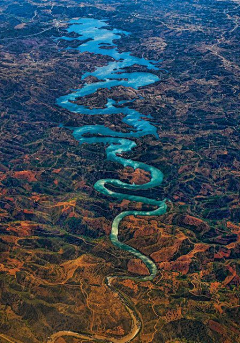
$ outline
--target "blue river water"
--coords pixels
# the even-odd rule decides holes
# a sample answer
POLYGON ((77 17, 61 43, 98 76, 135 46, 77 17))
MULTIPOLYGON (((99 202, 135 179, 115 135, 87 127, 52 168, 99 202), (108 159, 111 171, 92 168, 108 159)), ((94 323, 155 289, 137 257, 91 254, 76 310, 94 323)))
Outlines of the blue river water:
POLYGON ((80 35, 77 37, 62 36, 60 39, 67 41, 78 40, 80 45, 75 49, 81 53, 88 52, 97 55, 105 55, 111 57, 111 61, 102 67, 98 67, 92 72, 87 72, 80 78, 83 80, 90 76, 97 78, 97 81, 92 83, 85 83, 82 88, 71 91, 69 94, 62 96, 57 99, 57 104, 73 113, 79 113, 87 115, 98 115, 103 116, 107 114, 117 114, 121 113, 124 115, 123 122, 129 126, 129 132, 117 132, 103 125, 88 125, 80 127, 71 127, 74 137, 81 144, 86 143, 90 144, 97 143, 103 143, 106 148, 106 155, 108 160, 116 162, 126 167, 138 168, 147 171, 151 176, 150 181, 142 185, 131 184, 123 182, 117 179, 102 179, 96 182, 94 186, 97 191, 105 195, 121 200, 125 199, 146 204, 153 205, 155 209, 147 211, 125 211, 121 213, 114 219, 110 236, 111 242, 118 248, 129 252, 138 258, 142 260, 149 270, 149 275, 137 278, 142 281, 151 280, 157 275, 157 265, 149 258, 136 249, 124 243, 120 242, 118 238, 119 226, 122 220, 128 216, 156 216, 164 214, 167 209, 166 200, 162 201, 132 194, 125 194, 123 190, 130 190, 137 191, 146 190, 160 185, 163 180, 163 175, 161 171, 147 164, 122 157, 123 153, 130 152, 136 145, 134 138, 139 138, 149 134, 158 138, 157 129, 151 122, 151 116, 148 114, 143 114, 124 105, 130 101, 124 100, 117 102, 109 98, 105 108, 101 109, 97 108, 90 109, 89 107, 77 104, 75 101, 79 98, 95 93, 98 89, 109 88, 116 86, 131 87, 137 91, 140 87, 146 86, 159 81, 159 77, 154 72, 158 71, 157 61, 152 61, 136 57, 129 52, 119 52, 116 45, 116 40, 120 39, 122 35, 129 35, 129 33, 124 31, 110 28, 106 21, 92 18, 82 18, 71 20, 67 29, 68 33, 74 33, 80 35), (146 67, 147 72, 127 72, 125 68, 130 67, 136 65, 146 67), (113 191, 108 188, 108 185, 116 186, 119 191, 113 191))

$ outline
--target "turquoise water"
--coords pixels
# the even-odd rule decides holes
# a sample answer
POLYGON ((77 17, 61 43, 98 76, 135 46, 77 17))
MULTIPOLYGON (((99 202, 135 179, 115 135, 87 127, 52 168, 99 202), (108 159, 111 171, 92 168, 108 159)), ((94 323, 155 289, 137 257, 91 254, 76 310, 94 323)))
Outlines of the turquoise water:
POLYGON ((87 52, 109 56, 113 59, 102 67, 98 67, 92 72, 85 73, 80 80, 84 80, 88 76, 98 77, 98 81, 91 84, 85 83, 81 89, 76 89, 69 94, 62 96, 57 99, 57 104, 62 107, 74 113, 80 113, 88 115, 99 115, 124 113, 123 122, 130 126, 129 132, 118 132, 102 125, 88 125, 80 127, 71 127, 74 137, 81 144, 86 143, 90 144, 97 143, 105 143, 107 159, 119 163, 125 167, 129 167, 142 169, 150 173, 151 177, 150 181, 142 185, 138 185, 125 183, 117 179, 102 179, 96 182, 94 186, 97 191, 107 196, 113 197, 119 200, 128 200, 156 206, 156 209, 149 211, 125 211, 121 213, 114 219, 110 236, 111 242, 120 249, 128 251, 138 258, 142 260, 149 270, 150 276, 138 278, 141 280, 151 280, 157 275, 157 267, 153 261, 139 251, 119 241, 118 237, 119 225, 124 218, 131 215, 136 216, 144 216, 161 215, 165 213, 167 209, 166 200, 161 201, 141 196, 121 193, 121 190, 130 190, 137 191, 146 190, 160 185, 163 180, 163 175, 161 171, 147 164, 122 157, 123 153, 130 152, 136 145, 134 138, 139 138, 150 134, 158 138, 157 129, 151 122, 151 116, 147 114, 143 114, 124 105, 130 101, 126 100, 117 102, 109 98, 105 109, 91 109, 86 106, 80 105, 72 102, 78 98, 95 93, 100 88, 110 88, 116 86, 132 87, 137 90, 141 87, 152 84, 159 81, 159 77, 153 72, 158 70, 157 61, 150 61, 143 58, 132 56, 130 52, 118 52, 115 41, 121 38, 122 35, 127 35, 130 33, 112 28, 104 21, 91 18, 72 19, 69 24, 68 33, 75 33, 79 34, 79 38, 71 38, 64 36, 59 38, 68 41, 79 39, 80 46, 74 49, 82 53, 87 52), (126 72, 125 68, 134 65, 139 65, 147 68, 148 72, 126 72), (119 192, 108 189, 108 184, 118 188, 119 192), (108 49, 103 49, 103 47, 108 47, 108 49), (88 137, 84 136, 88 133, 88 137))

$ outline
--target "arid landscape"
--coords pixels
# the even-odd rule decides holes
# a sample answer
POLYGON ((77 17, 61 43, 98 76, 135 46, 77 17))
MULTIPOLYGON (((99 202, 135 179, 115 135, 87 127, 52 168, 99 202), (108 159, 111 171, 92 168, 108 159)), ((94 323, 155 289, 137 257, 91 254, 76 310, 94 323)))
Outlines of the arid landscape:
MULTIPOLYGON (((106 0, 62 0, 56 1, 0 0, 0 123, 0 343, 71 343, 96 342, 175 343, 240 343, 240 135, 239 131, 240 77, 239 21, 240 5, 239 1, 195 0, 191 1, 155 0, 128 1, 106 0), (144 281, 144 277, 149 276, 149 270, 141 259, 113 245, 110 239, 111 228, 115 217, 124 211, 152 211, 156 207, 141 202, 116 199, 98 192, 93 186, 99 179, 117 179, 128 184, 143 185, 151 181, 150 173, 140 168, 133 169, 106 158, 106 146, 100 142, 79 144, 71 129, 75 127, 103 125, 112 130, 127 134, 133 130, 124 120, 123 99, 130 109, 140 112, 156 128, 159 138, 151 134, 130 138, 137 144, 132 150, 123 154, 124 158, 145 163, 160 170, 164 176, 161 185, 138 192, 134 190, 131 194, 158 200, 166 199, 167 211, 162 215, 140 216, 130 215, 122 220, 119 226, 119 240, 139 251, 156 265, 158 270, 155 278, 144 281), (119 30, 128 31, 114 42, 119 53, 129 52, 133 56, 155 61, 156 68, 150 72, 160 80, 136 89, 130 86, 102 87, 92 94, 76 98, 72 103, 92 109, 105 110, 109 99, 115 100, 118 113, 89 115, 82 113, 74 113, 58 105, 55 100, 87 85, 100 81, 92 75, 82 81, 81 76, 115 61, 107 54, 97 54, 79 51, 78 47, 88 42, 75 33, 67 31, 72 18, 92 18, 105 21, 109 31, 119 30)), ((147 66, 135 64, 124 69, 126 73, 147 73, 147 66)), ((116 192, 117 186, 110 185, 109 190, 116 192)), ((113 47, 105 45, 103 52, 113 47)), ((103 137, 100 130, 97 137, 103 137)))

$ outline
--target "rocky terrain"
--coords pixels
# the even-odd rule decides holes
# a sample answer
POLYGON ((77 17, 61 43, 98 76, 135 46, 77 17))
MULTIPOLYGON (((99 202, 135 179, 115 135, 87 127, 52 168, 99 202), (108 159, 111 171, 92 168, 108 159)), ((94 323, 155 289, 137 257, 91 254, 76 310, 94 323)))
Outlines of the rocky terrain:
MULTIPOLYGON (((240 82, 239 21, 240 9, 238 1, 195 0, 178 2, 170 0, 126 1, 108 0, 62 1, 0 0, 0 92, 1 96, 0 167, 0 343, 45 343, 54 332, 68 330, 89 334, 96 333, 117 337, 123 336, 131 329, 131 318, 120 300, 106 285, 105 278, 110 275, 128 276, 145 275, 149 272, 142 262, 113 247, 108 237, 113 218, 123 210, 142 209, 142 204, 125 201, 117 202, 96 192, 92 186, 98 179, 112 177, 138 184, 145 183, 150 176, 141 170, 123 169, 117 164, 105 160, 105 150, 101 144, 79 145, 68 129, 59 126, 102 124, 125 132, 130 128, 121 122, 122 115, 90 116, 71 113, 55 105, 56 98, 81 86, 80 75, 106 63, 110 57, 63 49, 66 42, 55 39, 66 34, 67 23, 71 18, 89 16, 107 20, 111 26, 132 33, 117 41, 119 51, 131 51, 135 56, 159 60, 161 81, 138 90, 115 88, 108 90, 104 89, 76 101, 93 107, 104 108, 108 97, 118 100, 129 98, 129 105, 143 113, 150 113, 158 130, 160 141, 150 135, 136 140, 138 146, 128 155, 131 159, 149 163, 163 171, 165 177, 162 187, 141 193, 153 198, 168 198, 168 212, 161 217, 130 217, 120 225, 120 240, 138 249, 158 263, 159 273, 153 282, 139 282, 129 279, 114 279, 114 287, 127 296, 142 323, 142 330, 133 342, 240 343, 240 205, 240 157, 239 122, 240 82)), ((77 343, 80 339, 62 336, 54 343, 77 343)), ((71 43, 74 48, 80 42, 76 40, 71 43)), ((139 66, 133 66, 130 71, 139 70, 139 66)), ((90 78, 89 83, 97 81, 90 78)))

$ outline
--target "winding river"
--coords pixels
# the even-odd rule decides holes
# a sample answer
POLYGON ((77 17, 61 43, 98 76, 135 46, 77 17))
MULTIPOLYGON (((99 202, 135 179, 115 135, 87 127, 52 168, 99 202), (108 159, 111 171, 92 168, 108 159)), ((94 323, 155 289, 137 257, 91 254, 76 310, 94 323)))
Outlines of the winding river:
MULTIPOLYGON (((77 99, 94 93, 99 89, 108 88, 118 86, 131 87, 136 90, 140 87, 150 85, 159 80, 158 76, 154 74, 153 70, 158 70, 156 61, 152 61, 132 56, 130 52, 118 52, 115 42, 123 35, 128 35, 128 32, 110 28, 106 21, 88 18, 70 20, 67 32, 79 34, 78 39, 65 36, 61 37, 62 40, 69 41, 79 39, 80 45, 75 49, 81 53, 88 52, 112 57, 111 62, 104 66, 96 68, 94 72, 87 72, 81 77, 82 81, 89 76, 94 76, 96 81, 92 83, 85 83, 83 87, 57 99, 58 105, 74 113, 79 113, 89 115, 124 114, 123 122, 131 128, 128 132, 117 132, 103 125, 88 125, 80 127, 70 127, 75 138, 80 144, 103 143, 106 148, 106 155, 108 160, 116 162, 126 167, 138 168, 148 172, 151 176, 150 181, 142 185, 129 184, 116 179, 101 179, 95 183, 94 188, 99 192, 107 196, 113 197, 119 200, 128 200, 153 205, 155 209, 150 211, 125 211, 121 213, 113 220, 110 238, 112 243, 118 248, 129 252, 141 260, 148 267, 149 275, 141 277, 132 277, 132 279, 143 281, 153 280, 157 273, 157 266, 151 259, 136 249, 118 240, 118 232, 121 221, 128 216, 156 216, 164 214, 167 208, 166 200, 161 201, 137 195, 125 194, 123 190, 134 191, 146 190, 161 185, 164 176, 161 171, 149 165, 121 157, 125 153, 130 152, 136 145, 134 139, 150 134, 158 138, 157 129, 151 122, 151 115, 143 114, 126 106, 129 100, 117 102, 109 98, 107 104, 104 109, 94 109, 75 103, 77 99), (127 72, 125 68, 133 66, 137 65, 146 67, 147 72, 127 72), (115 187, 120 191, 113 191, 108 188, 109 184, 115 187)), ((109 276, 106 280, 108 287, 119 296, 132 319, 132 329, 126 336, 118 338, 114 337, 104 337, 98 334, 90 336, 68 331, 60 331, 49 338, 48 343, 52 343, 62 336, 70 336, 90 340, 124 343, 132 340, 140 332, 141 324, 137 311, 133 309, 125 295, 113 289, 112 280, 117 276, 109 276)))

